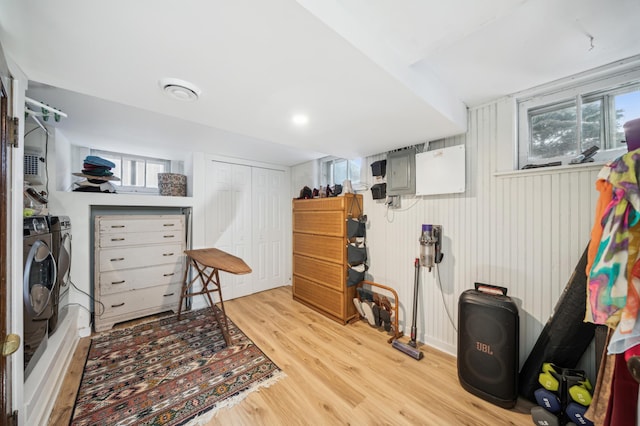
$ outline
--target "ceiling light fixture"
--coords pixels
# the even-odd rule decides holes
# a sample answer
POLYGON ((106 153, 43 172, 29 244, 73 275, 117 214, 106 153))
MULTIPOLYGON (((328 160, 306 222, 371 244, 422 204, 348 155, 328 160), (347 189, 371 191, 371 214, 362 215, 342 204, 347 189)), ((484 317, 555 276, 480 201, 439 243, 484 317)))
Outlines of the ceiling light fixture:
POLYGON ((309 120, 308 116, 307 116, 303 114, 297 114, 292 117, 292 121, 295 125, 302 126, 306 125, 307 124, 309 120))
POLYGON ((164 78, 159 81, 160 87, 165 94, 171 98, 183 101, 194 101, 198 99, 201 91, 198 87, 191 83, 180 79, 172 78, 164 78))

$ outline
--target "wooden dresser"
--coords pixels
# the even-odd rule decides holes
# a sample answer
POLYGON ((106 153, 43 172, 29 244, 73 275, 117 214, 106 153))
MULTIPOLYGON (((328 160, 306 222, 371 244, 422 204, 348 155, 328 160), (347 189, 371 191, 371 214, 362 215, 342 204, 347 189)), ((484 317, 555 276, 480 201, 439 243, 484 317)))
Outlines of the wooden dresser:
POLYGON ((346 194, 343 196, 326 198, 293 200, 293 298, 309 306, 334 320, 344 324, 357 316, 353 300, 356 286, 347 287, 347 251, 346 220, 348 216, 358 217, 361 213, 362 195, 346 194))
POLYGON ((94 260, 95 331, 109 330, 115 323, 169 310, 178 311, 182 283, 185 265, 185 217, 181 215, 106 215, 95 217, 94 260))

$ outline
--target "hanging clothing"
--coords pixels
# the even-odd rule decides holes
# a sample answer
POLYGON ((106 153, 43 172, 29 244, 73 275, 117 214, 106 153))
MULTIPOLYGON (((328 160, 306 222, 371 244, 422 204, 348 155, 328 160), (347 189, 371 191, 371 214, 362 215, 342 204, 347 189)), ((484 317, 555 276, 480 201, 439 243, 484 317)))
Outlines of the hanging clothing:
POLYGON ((586 320, 598 324, 607 324, 615 328, 621 311, 626 306, 629 281, 629 263, 635 264, 637 258, 629 259, 629 246, 631 239, 640 238, 640 233, 633 228, 640 220, 640 190, 638 183, 637 171, 640 167, 640 150, 636 150, 622 156, 603 168, 599 175, 605 178, 612 186, 612 197, 603 214, 602 221, 602 234, 588 280, 588 297, 590 312, 586 320))
POLYGON ((603 220, 608 205, 612 199, 612 186, 609 182, 602 178, 599 178, 596 182, 596 189, 600 194, 596 204, 594 224, 591 233, 591 237, 589 245, 586 272, 587 278, 590 274, 591 268, 596 256, 599 244, 601 240, 604 225, 603 220))
POLYGON ((626 362, 624 358, 624 354, 615 355, 614 370, 612 378, 610 398, 606 415, 603 426, 636 426, 638 394, 638 384, 629 373, 626 362))
MULTIPOLYGON (((613 195, 613 187, 605 178, 608 174, 601 176, 596 182, 596 188, 600 194, 596 204, 595 215, 595 220, 592 228, 587 255, 586 277, 589 277, 598 249, 602 236, 604 225, 605 213, 613 195)), ((588 301, 588 292, 587 297, 585 313, 585 321, 590 321, 592 317, 591 305, 588 301)))

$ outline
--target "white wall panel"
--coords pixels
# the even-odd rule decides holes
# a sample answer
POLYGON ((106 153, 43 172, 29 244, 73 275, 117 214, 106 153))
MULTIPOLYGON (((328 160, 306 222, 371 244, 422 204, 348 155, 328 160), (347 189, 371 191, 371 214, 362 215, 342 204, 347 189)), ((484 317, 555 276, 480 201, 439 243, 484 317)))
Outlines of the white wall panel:
MULTIPOLYGON (((417 197, 403 196, 400 209, 387 210, 383 200, 373 200, 370 191, 364 194, 365 208, 368 218, 369 279, 396 288, 401 298, 401 325, 407 333, 410 327, 414 276, 413 260, 418 256, 421 224, 428 223, 443 225, 443 261, 439 266, 441 290, 437 271, 421 270, 418 318, 419 340, 451 353, 456 354, 457 333, 447 317, 446 305, 457 328, 458 298, 462 292, 473 287, 474 282, 483 282, 507 287, 510 295, 520 307, 521 335, 520 358, 523 363, 547 320, 588 242, 598 195, 594 185, 600 166, 585 166, 504 173, 504 164, 513 154, 512 129, 498 128, 498 123, 513 124, 511 117, 497 117, 510 111, 502 101, 470 110, 468 134, 436 142, 435 147, 466 144, 467 183, 466 193, 417 197)), ((367 158, 369 186, 373 183, 369 164, 386 156, 379 155, 367 158)))

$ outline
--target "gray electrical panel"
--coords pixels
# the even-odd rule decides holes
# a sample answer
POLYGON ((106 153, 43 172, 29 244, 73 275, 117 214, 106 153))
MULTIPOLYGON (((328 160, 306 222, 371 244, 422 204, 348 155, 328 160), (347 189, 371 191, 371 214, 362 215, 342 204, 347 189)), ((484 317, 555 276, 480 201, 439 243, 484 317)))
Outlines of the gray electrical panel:
POLYGON ((411 195, 415 194, 416 181, 415 164, 416 151, 415 147, 411 147, 387 153, 387 188, 386 186, 387 195, 411 195))

